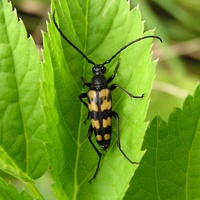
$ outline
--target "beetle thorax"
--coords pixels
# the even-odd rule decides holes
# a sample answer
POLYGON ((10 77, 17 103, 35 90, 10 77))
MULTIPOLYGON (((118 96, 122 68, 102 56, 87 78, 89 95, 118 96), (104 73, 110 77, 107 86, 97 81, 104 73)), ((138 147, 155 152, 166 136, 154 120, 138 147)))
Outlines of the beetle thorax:
POLYGON ((94 74, 94 75, 91 81, 91 85, 90 89, 99 90, 100 90, 107 87, 106 79, 104 75, 104 74, 106 71, 106 70, 105 66, 101 64, 96 64, 98 65, 94 65, 94 68, 93 66, 92 70, 94 74))
POLYGON ((100 90, 106 88, 107 86, 106 79, 104 75, 94 75, 91 81, 91 85, 90 89, 96 90, 100 90))

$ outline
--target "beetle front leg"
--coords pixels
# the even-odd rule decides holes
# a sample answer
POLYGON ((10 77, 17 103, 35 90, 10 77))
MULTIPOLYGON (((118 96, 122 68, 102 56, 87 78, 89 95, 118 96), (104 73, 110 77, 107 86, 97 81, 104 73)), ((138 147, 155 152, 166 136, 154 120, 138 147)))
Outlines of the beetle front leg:
POLYGON ((114 74, 112 76, 107 79, 106 83, 108 84, 114 79, 120 64, 120 59, 118 59, 118 61, 114 71, 114 74))
POLYGON ((101 160, 101 157, 102 155, 99 151, 94 144, 91 139, 93 131, 93 129, 92 124, 91 124, 88 131, 88 138, 89 140, 96 152, 99 157, 99 159, 95 173, 93 177, 93 178, 90 179, 89 183, 94 179, 95 179, 96 176, 99 169, 100 164, 101 160))
POLYGON ((83 82, 84 86, 90 87, 91 85, 92 84, 85 81, 87 80, 83 77, 81 77, 81 79, 83 82))
POLYGON ((112 116, 116 119, 117 125, 117 147, 118 147, 120 151, 128 161, 132 164, 139 164, 137 162, 133 162, 131 159, 130 160, 121 148, 120 137, 119 121, 119 117, 118 113, 113 111, 112 114, 112 116))

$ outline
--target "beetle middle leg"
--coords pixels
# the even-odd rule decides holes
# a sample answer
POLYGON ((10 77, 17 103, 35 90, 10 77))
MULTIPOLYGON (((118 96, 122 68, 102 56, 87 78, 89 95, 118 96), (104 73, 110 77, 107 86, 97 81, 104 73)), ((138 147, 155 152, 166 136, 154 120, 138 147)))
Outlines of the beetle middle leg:
MULTIPOLYGON (((88 108, 88 104, 82 99, 87 97, 87 93, 83 93, 79 95, 79 98, 82 103, 88 108)), ((89 118, 90 117, 89 113, 89 109, 88 111, 88 115, 84 122, 85 124, 86 122, 89 118)))
MULTIPOLYGON (((112 84, 109 88, 112 92, 114 89, 118 87, 120 89, 132 98, 143 98, 144 96, 144 94, 140 95, 142 96, 137 96, 133 95, 129 92, 120 86, 121 85, 116 84, 112 84)), ((108 84, 114 79, 120 64, 120 59, 118 59, 118 61, 114 71, 114 74, 107 79, 106 83, 108 84)))
POLYGON ((88 138, 89 140, 96 152, 99 157, 99 159, 96 170, 94 174, 93 178, 90 179, 89 183, 94 179, 95 179, 96 176, 99 169, 100 163, 101 162, 101 158, 102 154, 101 154, 94 144, 91 139, 93 131, 93 129, 92 124, 91 124, 88 131, 88 138))
POLYGON ((120 86, 121 85, 115 84, 113 84, 108 88, 112 91, 117 88, 118 88, 124 92, 132 98, 142 98, 146 95, 144 94, 140 95, 142 96, 137 96, 133 95, 129 92, 120 86))
POLYGON ((118 147, 120 151, 128 161, 132 164, 139 164, 137 162, 133 162, 131 159, 130 160, 121 148, 120 137, 119 121, 119 117, 118 113, 113 111, 112 114, 112 116, 116 119, 117 125, 117 147, 118 147))

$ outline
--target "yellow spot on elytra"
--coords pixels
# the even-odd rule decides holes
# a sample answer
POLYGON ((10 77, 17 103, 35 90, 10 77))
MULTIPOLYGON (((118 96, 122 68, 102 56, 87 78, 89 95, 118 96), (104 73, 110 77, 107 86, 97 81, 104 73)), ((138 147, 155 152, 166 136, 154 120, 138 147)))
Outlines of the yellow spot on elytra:
POLYGON ((96 95, 96 91, 94 90, 90 90, 88 93, 89 101, 91 102, 88 103, 88 107, 90 111, 93 111, 98 112, 98 107, 96 103, 97 96, 96 95))
POLYGON ((94 98, 92 99, 96 98, 96 91, 94 90, 89 90, 88 93, 89 98, 91 99, 94 98))
POLYGON ((104 139, 106 140, 110 140, 110 134, 104 134, 104 139))
POLYGON ((93 119, 91 120, 93 128, 99 129, 100 127, 100 125, 99 120, 95 120, 93 119))
POLYGON ((98 141, 102 141, 102 136, 98 134, 96 136, 96 140, 98 141))
POLYGON ((88 107, 90 111, 93 111, 98 112, 98 108, 97 104, 92 101, 90 101, 92 102, 88 104, 88 107))
POLYGON ((105 128, 109 126, 111 126, 111 118, 109 116, 107 119, 103 119, 103 128, 105 128))
POLYGON ((107 89, 102 89, 100 92, 100 97, 102 102, 101 107, 101 111, 108 110, 112 109, 111 108, 111 100, 109 99, 110 95, 110 93, 109 89, 105 88, 107 89))

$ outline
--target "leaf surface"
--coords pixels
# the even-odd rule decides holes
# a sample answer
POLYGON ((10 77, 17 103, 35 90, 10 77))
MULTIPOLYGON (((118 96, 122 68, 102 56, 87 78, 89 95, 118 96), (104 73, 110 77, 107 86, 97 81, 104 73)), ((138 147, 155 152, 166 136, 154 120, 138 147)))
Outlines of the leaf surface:
POLYGON ((12 9, 11 3, 6 0, 2 0, 0 3, 0 60, 0 117, 0 169, 14 176, 19 179, 26 181, 30 181, 39 177, 46 171, 48 165, 44 143, 46 136, 44 121, 44 112, 42 106, 42 94, 40 82, 41 75, 40 60, 39 56, 35 48, 35 45, 31 37, 27 39, 27 33, 21 20, 18 21, 16 11, 12 9))
POLYGON ((151 123, 147 131, 143 147, 148 149, 142 160, 131 182, 129 190, 127 192, 125 199, 169 199, 200 199, 200 172, 200 111, 199 107, 200 103, 200 88, 199 84, 196 90, 194 96, 188 96, 183 105, 183 109, 176 108, 171 114, 167 123, 157 116, 151 123))

